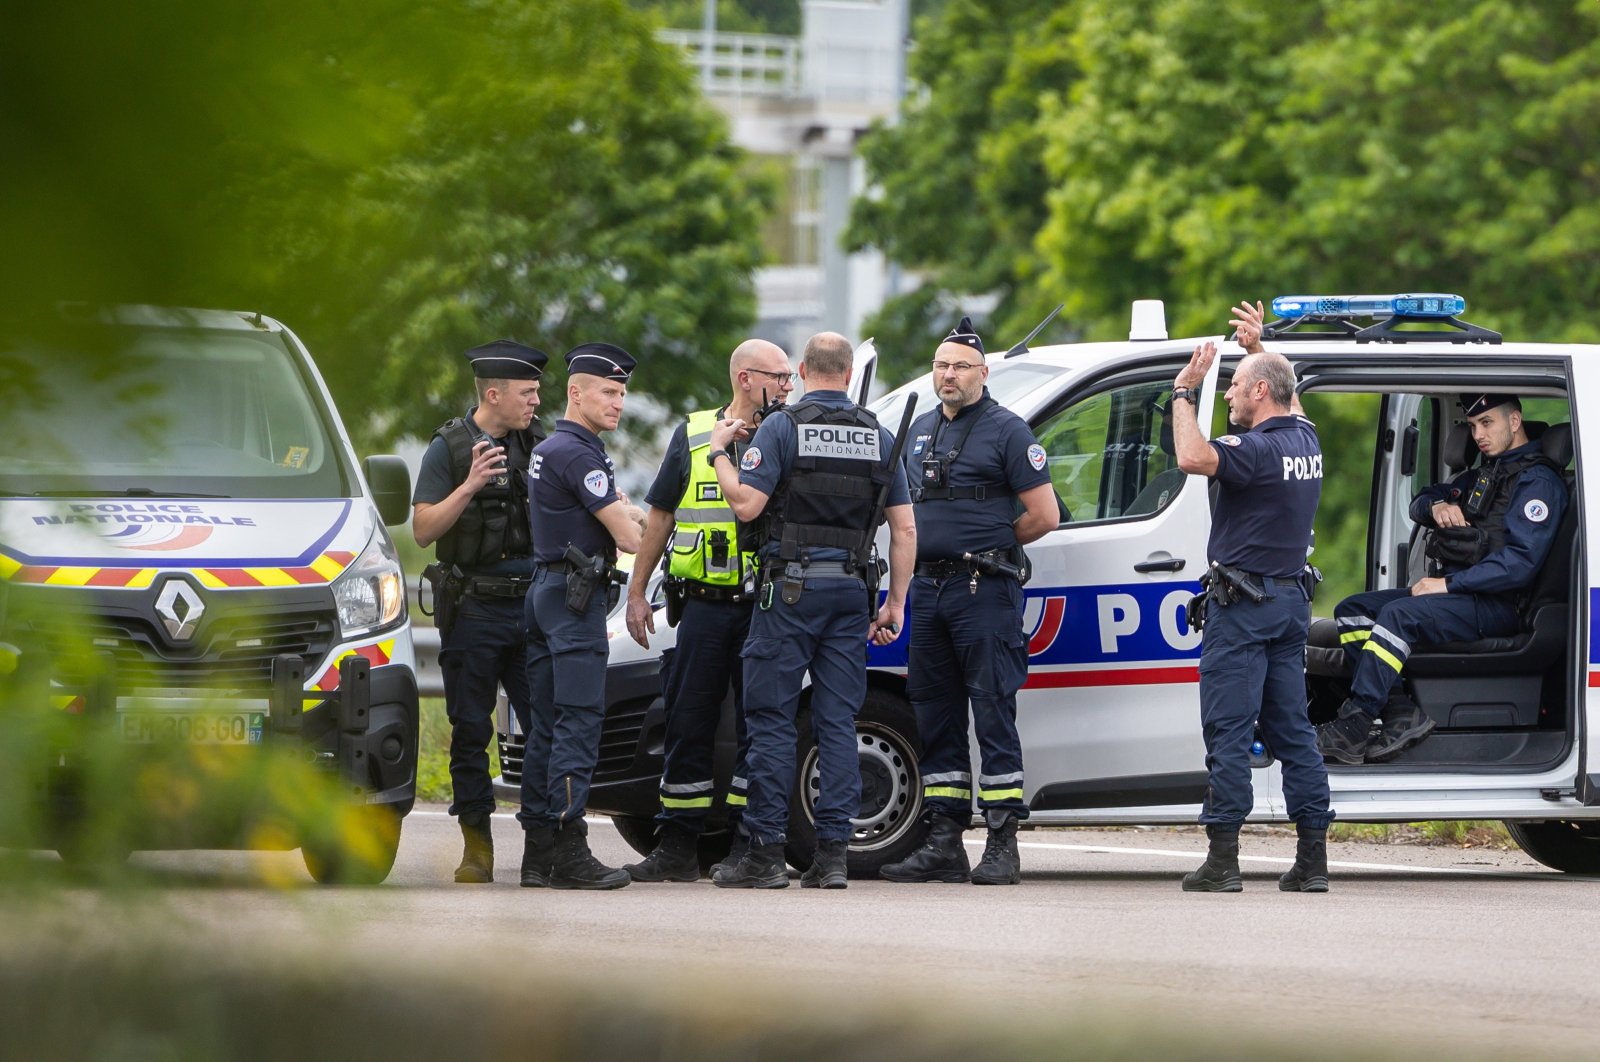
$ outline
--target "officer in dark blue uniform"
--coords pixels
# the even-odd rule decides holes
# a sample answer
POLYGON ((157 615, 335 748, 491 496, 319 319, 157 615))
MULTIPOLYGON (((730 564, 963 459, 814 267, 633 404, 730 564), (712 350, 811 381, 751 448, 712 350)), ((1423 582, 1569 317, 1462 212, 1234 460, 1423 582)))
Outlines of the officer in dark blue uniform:
POLYGON ((1197 421, 1197 391, 1217 354, 1214 343, 1202 343, 1175 381, 1172 404, 1178 463, 1183 472, 1213 477, 1218 486, 1208 551, 1203 649, 1200 664, 1201 716, 1209 776, 1201 817, 1211 842, 1205 863, 1182 879, 1185 891, 1240 892, 1238 831, 1253 805, 1249 751, 1256 722, 1281 763, 1286 807, 1299 832, 1296 862, 1279 880, 1284 891, 1326 892, 1326 829, 1332 817, 1326 771, 1307 712, 1303 665, 1311 589, 1305 558, 1322 484, 1322 454, 1312 422, 1289 411, 1296 387, 1292 367, 1280 354, 1249 354, 1237 367, 1226 395, 1231 422, 1249 432, 1205 441, 1197 421))
POLYGON ((1025 557, 1022 547, 1057 526, 1058 507, 1042 449, 1022 419, 995 402, 984 385, 989 373, 982 341, 966 317, 935 350, 932 381, 941 405, 913 422, 904 459, 917 523, 917 565, 910 598, 912 618, 907 690, 915 712, 924 754, 920 763, 929 833, 925 845, 901 862, 882 867, 880 875, 890 881, 1016 884, 1021 880, 1016 828, 1026 817, 1022 752, 1016 725, 1016 694, 1027 674, 1027 636, 1022 628, 1025 557), (961 835, 972 819, 972 784, 968 724, 969 708, 980 749, 978 800, 988 827, 987 847, 977 869, 971 870, 961 835))
POLYGON ((529 470, 532 516, 536 544, 533 583, 528 595, 529 625, 528 674, 535 707, 522 772, 522 822, 525 832, 521 885, 570 889, 614 889, 630 883, 626 871, 602 865, 588 849, 584 811, 597 755, 603 717, 607 646, 605 622, 619 578, 614 568, 618 550, 634 554, 640 545, 640 513, 617 495, 613 465, 598 435, 616 428, 635 361, 627 352, 609 343, 588 343, 568 351, 567 408, 551 436, 535 450, 529 470))
POLYGON ((1319 728, 1319 747, 1329 761, 1350 765, 1388 760, 1425 738, 1435 724, 1401 688, 1401 673, 1413 645, 1507 636, 1520 629, 1520 601, 1544 564, 1569 501, 1561 470, 1525 432, 1519 399, 1507 394, 1475 393, 1460 398, 1475 441, 1486 458, 1483 468, 1464 471, 1453 480, 1424 489, 1411 503, 1411 520, 1429 529, 1426 550, 1443 574, 1421 579, 1412 587, 1356 594, 1335 607, 1336 625, 1352 666, 1351 694, 1335 719, 1319 728), (1371 739, 1372 724, 1382 714, 1381 735, 1371 739))
POLYGON ((721 491, 740 521, 764 517, 761 549, 762 581, 743 654, 749 755, 749 802, 743 821, 751 846, 738 862, 713 874, 719 887, 780 888, 788 885, 784 851, 795 770, 796 720, 803 676, 809 669, 812 680, 810 707, 819 760, 819 790, 814 815, 818 844, 814 863, 802 874, 802 887, 845 888, 852 815, 859 811, 861 786, 855 720, 866 694, 866 640, 888 645, 899 634, 915 553, 915 524, 902 467, 894 460, 893 441, 870 413, 854 405, 845 393, 852 371, 852 347, 843 336, 822 332, 807 341, 799 373, 809 386, 803 400, 765 418, 735 471, 726 449, 746 428, 740 421, 723 420, 712 433, 711 451, 721 491), (877 568, 871 546, 876 528, 886 513, 890 528, 890 589, 875 618, 877 568))
POLYGON ((451 723, 450 771, 454 798, 449 812, 459 818, 465 850, 454 880, 463 883, 487 883, 493 878, 493 846, 490 818, 495 806, 486 748, 494 736, 496 685, 502 685, 524 733, 528 730, 530 702, 526 677, 523 602, 532 574, 532 544, 528 520, 526 475, 531 451, 545 436, 535 416, 546 353, 509 340, 501 340, 468 350, 480 403, 438 429, 423 457, 414 493, 413 535, 420 546, 435 544, 438 563, 426 571, 433 585, 447 715, 451 723))

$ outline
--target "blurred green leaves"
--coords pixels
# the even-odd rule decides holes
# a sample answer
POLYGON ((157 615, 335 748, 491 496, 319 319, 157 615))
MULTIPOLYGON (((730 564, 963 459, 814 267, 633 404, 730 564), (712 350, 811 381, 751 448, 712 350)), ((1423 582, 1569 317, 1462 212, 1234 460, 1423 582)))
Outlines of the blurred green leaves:
POLYGON ((758 231, 770 192, 743 175, 721 117, 698 97, 680 56, 655 41, 649 21, 618 0, 364 0, 360 3, 115 4, 91 0, 67 10, 43 5, 18 13, 0 44, 0 133, 12 163, 0 171, 0 225, 9 235, 0 277, 0 318, 49 314, 61 299, 262 309, 293 327, 313 350, 352 429, 372 443, 409 432, 421 434, 465 405, 470 389, 461 349, 504 334, 558 353, 583 340, 606 338, 632 349, 645 363, 640 385, 671 406, 686 407, 718 391, 726 356, 755 315, 751 273, 760 258, 758 231))

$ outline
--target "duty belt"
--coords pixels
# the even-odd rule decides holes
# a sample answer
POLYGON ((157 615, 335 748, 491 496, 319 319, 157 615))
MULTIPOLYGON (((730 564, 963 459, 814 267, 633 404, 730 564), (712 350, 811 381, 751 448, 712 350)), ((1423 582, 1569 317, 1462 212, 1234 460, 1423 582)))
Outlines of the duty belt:
MULTIPOLYGON (((864 579, 864 573, 860 567, 842 561, 814 561, 803 566, 803 577, 847 578, 864 579)), ((785 576, 785 565, 767 566, 766 575, 769 580, 782 580, 785 576)))
POLYGON ((553 561, 540 561, 535 564, 535 568, 543 568, 549 571, 560 574, 566 574, 572 571, 574 567, 571 563, 565 560, 558 559, 553 561))
POLYGON ((914 571, 917 576, 941 579, 967 575, 973 566, 965 561, 957 559, 944 559, 918 562, 914 571))
POLYGON ((685 596, 707 601, 740 603, 753 600, 755 596, 752 591, 748 591, 742 586, 714 586, 692 580, 682 580, 680 584, 685 596))
POLYGON ((482 597, 507 598, 519 598, 524 597, 531 583, 531 578, 475 576, 467 578, 463 583, 462 592, 466 595, 482 597))

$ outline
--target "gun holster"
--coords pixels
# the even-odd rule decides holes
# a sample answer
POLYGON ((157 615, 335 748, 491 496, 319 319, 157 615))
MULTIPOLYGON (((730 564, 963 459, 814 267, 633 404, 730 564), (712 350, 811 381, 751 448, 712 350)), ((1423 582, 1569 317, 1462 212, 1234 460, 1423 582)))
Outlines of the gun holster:
POLYGON ((447 640, 458 616, 461 593, 465 578, 459 567, 452 565, 447 568, 440 562, 434 562, 423 569, 421 577, 429 584, 432 591, 433 605, 432 615, 443 640, 447 640))
POLYGON ((598 556, 592 558, 583 554, 574 546, 568 545, 563 559, 569 564, 566 576, 566 607, 576 615, 586 614, 596 590, 604 578, 604 559, 598 556))
POLYGON ((663 580, 662 586, 665 599, 665 619, 669 628, 675 628, 681 619, 686 596, 684 592, 682 580, 668 577, 663 580))

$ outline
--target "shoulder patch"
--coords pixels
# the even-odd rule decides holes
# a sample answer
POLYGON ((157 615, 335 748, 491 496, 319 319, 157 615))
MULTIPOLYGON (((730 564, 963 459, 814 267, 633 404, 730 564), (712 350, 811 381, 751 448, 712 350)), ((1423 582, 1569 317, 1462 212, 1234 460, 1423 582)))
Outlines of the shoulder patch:
POLYGON ((915 439, 912 450, 912 455, 916 456, 921 455, 932 436, 928 435, 918 435, 915 439))
POLYGON ((1547 519, 1550 513, 1548 505, 1543 500, 1535 499, 1526 503, 1523 512, 1525 517, 1530 521, 1536 523, 1542 523, 1547 519))
POLYGON ((762 460, 762 455, 759 448, 753 446, 746 449, 740 463, 740 469, 747 471, 751 471, 760 467, 762 460))
POLYGON ((607 473, 599 469, 594 469, 584 476, 583 485, 590 493, 597 497, 604 497, 608 491, 609 481, 607 473))
POLYGON ((1229 434, 1218 437, 1215 441, 1224 445, 1232 447, 1236 447, 1240 445, 1242 440, 1236 435, 1229 434))
POLYGON ((1035 443, 1029 446, 1027 450, 1027 458, 1031 466, 1036 470, 1041 470, 1045 467, 1047 457, 1046 452, 1042 445, 1035 443))

